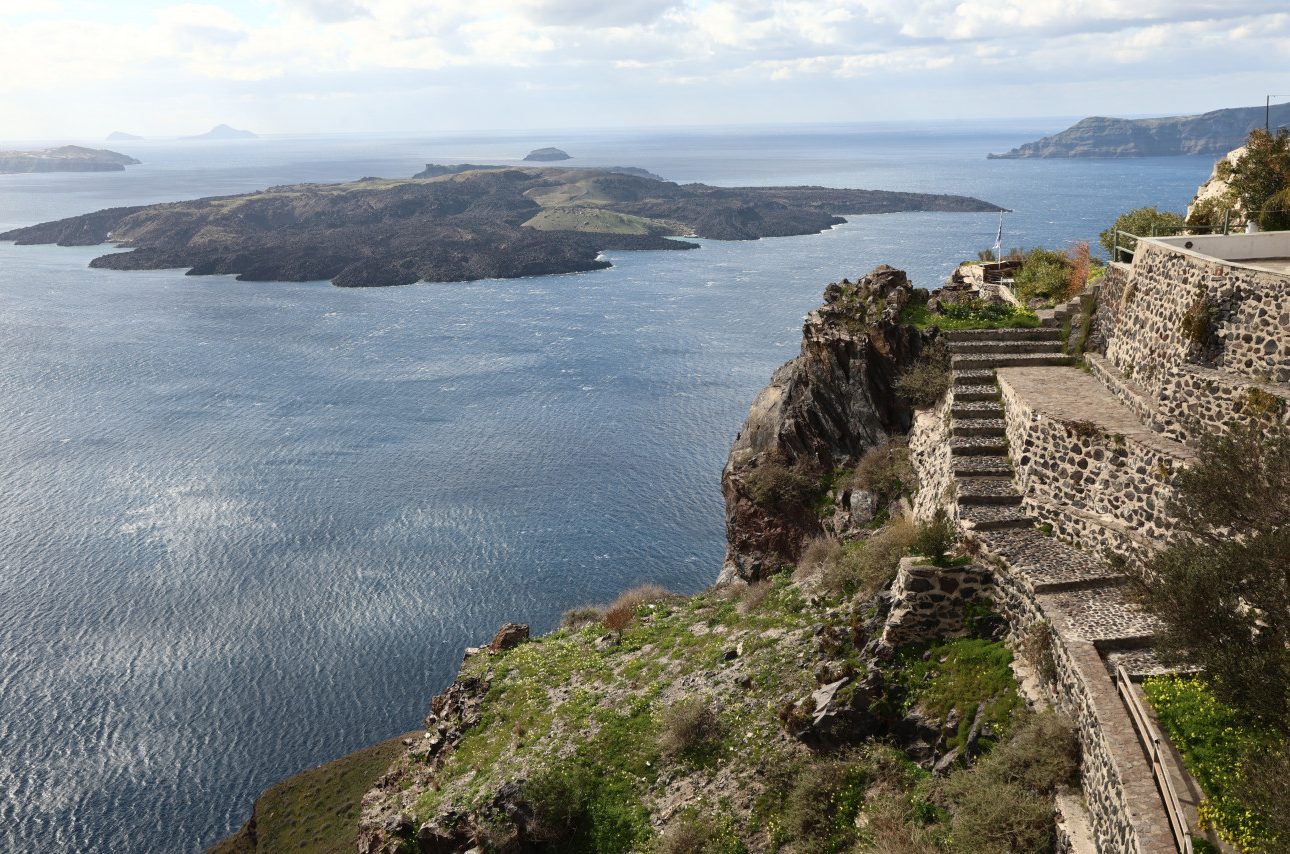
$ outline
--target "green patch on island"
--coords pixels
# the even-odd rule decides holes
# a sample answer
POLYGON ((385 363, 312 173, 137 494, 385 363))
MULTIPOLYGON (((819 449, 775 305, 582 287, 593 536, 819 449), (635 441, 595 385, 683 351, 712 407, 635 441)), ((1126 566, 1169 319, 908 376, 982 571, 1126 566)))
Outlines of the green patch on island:
POLYGON ((670 236, 684 233, 686 229, 682 226, 648 218, 619 213, 598 207, 555 207, 544 209, 522 224, 527 227, 545 231, 569 231, 616 234, 670 236))

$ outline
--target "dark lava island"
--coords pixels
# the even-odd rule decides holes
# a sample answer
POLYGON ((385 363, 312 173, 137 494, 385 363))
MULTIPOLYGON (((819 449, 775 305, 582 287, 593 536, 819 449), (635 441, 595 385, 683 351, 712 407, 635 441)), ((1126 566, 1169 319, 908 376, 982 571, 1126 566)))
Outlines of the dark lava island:
POLYGON ((571 155, 561 149, 553 147, 546 147, 533 150, 523 158, 526 161, 548 162, 561 161, 571 159, 571 155))
POLYGON ((363 179, 352 183, 278 186, 250 194, 135 207, 121 207, 4 232, 0 239, 24 244, 95 245, 111 241, 130 250, 94 258, 91 267, 125 270, 188 268, 189 275, 232 274, 250 281, 309 281, 329 279, 337 286, 386 286, 425 281, 458 281, 588 271, 611 266, 599 253, 613 249, 688 249, 697 245, 669 238, 678 235, 733 240, 815 233, 844 222, 843 215, 909 211, 992 212, 1000 207, 971 197, 822 187, 720 187, 675 183, 605 170, 552 167, 488 167, 421 179, 363 179))
POLYGON ((93 149, 80 146, 68 145, 55 148, 31 150, 0 151, 0 173, 65 172, 80 172, 123 171, 127 165, 135 165, 142 162, 129 156, 105 149, 93 149))

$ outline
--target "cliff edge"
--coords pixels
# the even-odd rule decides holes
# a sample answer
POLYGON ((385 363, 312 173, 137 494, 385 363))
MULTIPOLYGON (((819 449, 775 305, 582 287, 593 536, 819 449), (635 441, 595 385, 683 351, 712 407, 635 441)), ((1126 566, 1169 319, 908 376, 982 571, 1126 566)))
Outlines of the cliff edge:
POLYGON ((800 355, 776 370, 769 385, 757 396, 735 441, 721 477, 726 506, 727 553, 719 581, 757 580, 797 560, 804 540, 822 531, 815 509, 816 492, 806 486, 855 463, 865 450, 881 443, 890 434, 908 431, 913 411, 893 390, 896 376, 913 362, 922 347, 922 336, 898 320, 914 291, 904 272, 882 264, 855 283, 846 280, 827 286, 823 305, 805 317, 800 355))

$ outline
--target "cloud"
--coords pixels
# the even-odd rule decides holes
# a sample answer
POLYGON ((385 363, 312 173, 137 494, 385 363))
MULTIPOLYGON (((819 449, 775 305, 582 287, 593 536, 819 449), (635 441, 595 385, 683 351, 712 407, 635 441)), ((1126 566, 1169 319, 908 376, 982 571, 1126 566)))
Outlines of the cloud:
MULTIPOLYGON (((688 115, 674 93, 704 91, 709 103, 725 94, 732 104, 747 102, 769 118, 821 103, 844 115, 857 79, 888 87, 885 104, 918 99, 933 89, 962 112, 994 108, 1000 101, 982 90, 989 85, 1024 86, 1026 80, 1052 81, 1088 98, 1088 81, 1171 78, 1193 81, 1193 89, 1222 92, 1223 82, 1277 70, 1290 56, 1290 19, 1281 0, 1251 0, 1241 5, 1209 0, 966 0, 353 0, 284 0, 258 7, 194 3, 131 3, 118 4, 32 2, 0 32, 0 98, 17 99, 33 114, 67 112, 97 86, 114 99, 160 91, 237 91, 239 100, 277 116, 275 99, 301 97, 321 105, 329 91, 351 103, 365 97, 361 86, 419 86, 430 92, 452 78, 452 90, 436 94, 438 109, 476 117, 494 103, 497 123, 515 119, 514 93, 577 93, 583 105, 617 103, 625 91, 645 102, 652 94, 660 114, 688 115), (780 105, 766 102, 765 91, 794 101, 780 105)), ((1151 103, 1178 96, 1179 87, 1153 92, 1129 85, 1094 110, 1152 112, 1151 103)), ((1051 93, 1030 99, 1048 113, 1085 111, 1055 102, 1051 93)), ((1290 90, 1283 73, 1257 88, 1290 90)))

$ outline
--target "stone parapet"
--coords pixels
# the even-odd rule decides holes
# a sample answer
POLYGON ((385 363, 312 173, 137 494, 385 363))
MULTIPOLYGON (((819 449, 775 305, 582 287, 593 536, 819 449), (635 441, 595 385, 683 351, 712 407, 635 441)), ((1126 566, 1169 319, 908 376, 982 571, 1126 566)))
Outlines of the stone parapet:
POLYGON ((891 608, 885 623, 881 643, 890 648, 942 638, 961 636, 967 629, 967 605, 988 600, 992 576, 988 568, 974 565, 939 567, 921 564, 917 558, 903 558, 891 591, 891 608))
POLYGON ((910 456, 918 479, 919 488, 914 500, 914 517, 921 521, 930 521, 940 508, 952 515, 955 511, 955 503, 947 499, 952 495, 953 479, 949 420, 953 398, 952 389, 936 407, 916 411, 913 429, 909 435, 910 456))

